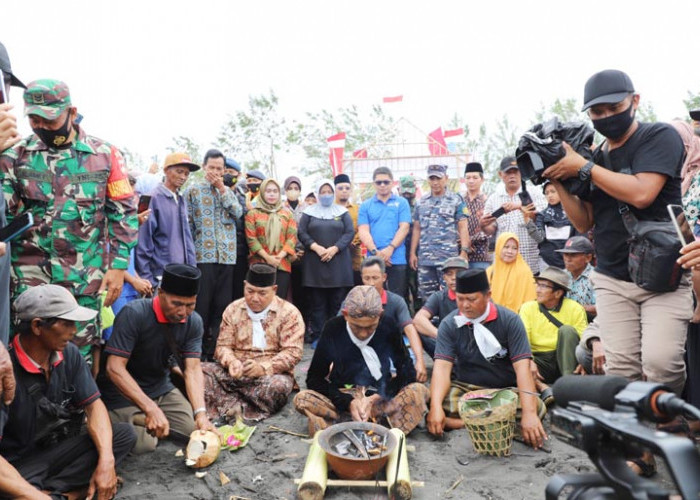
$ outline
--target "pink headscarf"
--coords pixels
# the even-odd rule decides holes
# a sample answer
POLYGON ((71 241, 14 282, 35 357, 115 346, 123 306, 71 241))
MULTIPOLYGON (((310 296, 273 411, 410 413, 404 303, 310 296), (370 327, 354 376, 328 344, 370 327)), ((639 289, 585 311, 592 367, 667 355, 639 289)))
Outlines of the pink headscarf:
POLYGON ((700 138, 696 136, 692 127, 686 122, 679 120, 673 120, 670 124, 674 127, 679 134, 683 142, 686 153, 686 158, 681 171, 682 185, 681 183, 682 194, 686 193, 694 176, 698 174, 698 169, 700 169, 700 138))

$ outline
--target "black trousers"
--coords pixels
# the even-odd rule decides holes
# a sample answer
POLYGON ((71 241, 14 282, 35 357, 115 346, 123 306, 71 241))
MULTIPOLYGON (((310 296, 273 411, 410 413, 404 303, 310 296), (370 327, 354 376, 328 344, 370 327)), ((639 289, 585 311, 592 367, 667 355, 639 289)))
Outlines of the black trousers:
POLYGON ((276 283, 278 288, 276 295, 283 299, 287 301, 291 278, 291 273, 278 269, 276 275, 276 283))
POLYGON ((309 293, 310 303, 310 317, 309 319, 311 334, 308 340, 309 344, 319 338, 323 330, 326 321, 331 318, 337 315, 341 305, 347 294, 348 290, 346 287, 328 288, 309 287, 306 289, 309 293))
POLYGON ((387 276, 387 286, 388 290, 401 296, 401 297, 405 297, 407 293, 408 282, 407 269, 407 265, 393 265, 386 268, 387 276))
MULTIPOLYGON (((89 485, 90 479, 96 467, 99 458, 96 447, 86 431, 79 435, 65 440, 50 448, 38 450, 11 463, 24 479, 37 488, 57 494, 69 492, 89 485)), ((113 436, 112 444, 115 461, 117 465, 125 458, 136 442, 136 436, 131 425, 124 423, 112 424, 113 436)))
POLYGON ((308 311, 309 310, 307 292, 304 288, 302 283, 303 281, 303 276, 301 262, 292 264, 291 279, 292 302, 301 313, 303 317, 307 317, 308 311))
POLYGON ((243 281, 244 281, 249 267, 247 254, 240 255, 237 255, 236 264, 234 265, 233 278, 233 287, 232 302, 243 297, 243 281))
POLYGON ((203 328, 202 358, 208 358, 213 356, 217 341, 223 312, 232 301, 234 265, 207 263, 201 263, 197 265, 201 272, 200 285, 195 308, 196 312, 202 317, 203 328))

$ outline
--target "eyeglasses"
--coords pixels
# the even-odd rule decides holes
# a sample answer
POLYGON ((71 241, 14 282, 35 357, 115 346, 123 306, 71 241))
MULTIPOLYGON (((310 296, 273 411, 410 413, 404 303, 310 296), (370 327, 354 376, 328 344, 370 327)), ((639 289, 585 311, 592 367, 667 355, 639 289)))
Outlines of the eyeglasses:
POLYGON ((383 185, 389 185, 393 182, 390 180, 376 180, 375 179, 374 184, 378 186, 383 185))
POLYGON ((554 286, 544 283, 539 282, 535 282, 536 288, 541 288, 554 290, 555 288, 554 286))

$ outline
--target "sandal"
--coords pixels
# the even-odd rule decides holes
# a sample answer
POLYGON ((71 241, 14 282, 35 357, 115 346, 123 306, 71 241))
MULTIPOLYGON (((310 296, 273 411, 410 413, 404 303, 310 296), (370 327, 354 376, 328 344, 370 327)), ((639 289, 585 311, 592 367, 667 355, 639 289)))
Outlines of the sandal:
POLYGON ((657 472, 656 461, 652 458, 652 462, 647 462, 641 457, 635 457, 637 458, 628 459, 627 464, 630 469, 638 475, 645 478, 649 478, 654 476, 657 472))
POLYGON ((545 389, 541 391, 540 395, 540 399, 544 402, 545 406, 548 408, 553 405, 555 401, 552 389, 551 387, 546 387, 545 389))

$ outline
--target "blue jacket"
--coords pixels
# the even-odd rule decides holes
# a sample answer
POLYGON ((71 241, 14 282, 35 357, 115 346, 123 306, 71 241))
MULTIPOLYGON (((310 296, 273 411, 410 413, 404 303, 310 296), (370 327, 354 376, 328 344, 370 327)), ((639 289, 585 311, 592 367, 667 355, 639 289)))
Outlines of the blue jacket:
POLYGON ((158 285, 165 266, 170 263, 183 263, 196 266, 196 260, 194 243, 187 218, 187 209, 186 202, 182 195, 178 194, 176 202, 175 194, 168 190, 163 184, 159 184, 153 191, 149 206, 151 214, 139 230, 138 244, 136 248, 136 270, 140 277, 149 280, 154 286, 158 285))

